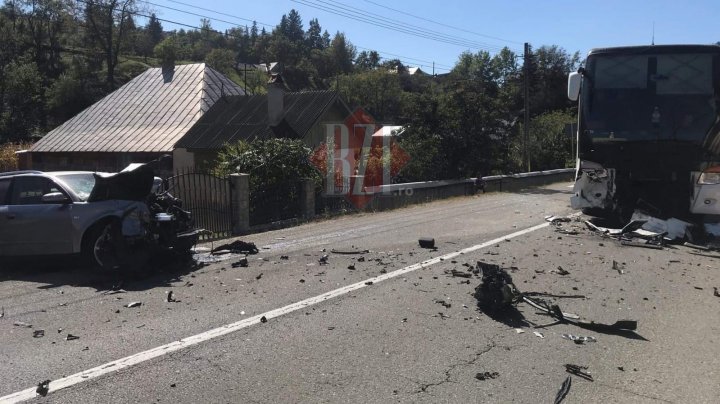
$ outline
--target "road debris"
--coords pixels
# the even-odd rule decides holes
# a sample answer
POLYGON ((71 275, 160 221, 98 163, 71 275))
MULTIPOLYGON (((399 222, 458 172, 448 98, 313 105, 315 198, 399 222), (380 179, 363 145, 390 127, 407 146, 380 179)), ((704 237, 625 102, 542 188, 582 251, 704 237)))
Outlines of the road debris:
POLYGON ((482 272, 482 279, 480 284, 475 290, 475 296, 481 309, 486 312, 492 313, 500 311, 519 301, 520 293, 515 286, 510 275, 496 264, 490 264, 478 261, 477 266, 482 272))
POLYGON ((577 344, 583 344, 589 342, 597 342, 597 338, 590 336, 577 336, 570 334, 562 334, 561 337, 565 339, 571 340, 577 344))
POLYGON ((5 311, 3 306, 2 309, 0 311, 0 319, 4 318, 5 314, 5 311))
POLYGON ((262 278, 263 274, 262 272, 258 274, 255 278, 256 280, 260 280, 262 278))
POLYGON ((470 272, 461 271, 453 269, 450 273, 453 277, 460 277, 467 278, 471 278, 473 274, 474 273, 470 272))
POLYGON ((65 338, 65 341, 70 341, 79 339, 81 337, 73 335, 68 333, 65 338))
POLYGON ((441 299, 435 299, 434 302, 440 304, 446 308, 451 308, 452 306, 452 304, 441 299))
POLYGON ((589 368, 586 366, 582 366, 570 364, 565 364, 566 372, 570 373, 577 376, 589 381, 594 382, 594 377, 585 371, 589 368))
POLYGON ((560 389, 556 395, 554 402, 554 404, 559 404, 562 402, 569 392, 571 386, 572 380, 571 376, 570 377, 569 375, 563 383, 560 389))
POLYGON ((49 385, 52 381, 48 379, 38 383, 36 390, 36 393, 43 397, 44 397, 48 394, 49 390, 49 385))
POLYGON ((268 320, 267 320, 266 316, 262 316, 260 319, 260 322, 263 323, 267 323, 268 320))
POLYGON ((566 270, 561 266, 558 266, 557 269, 556 273, 557 273, 562 276, 565 276, 570 274, 570 272, 566 270))
POLYGON ((282 260, 289 260, 289 256, 287 255, 281 255, 280 258, 282 260))
POLYGON ((136 301, 135 302, 131 302, 125 305, 124 307, 129 308, 133 308, 138 307, 142 305, 142 302, 136 301))
POLYGON ((521 334, 526 332, 524 330, 520 328, 516 328, 515 330, 516 334, 521 334))
POLYGON ((356 268, 354 264, 349 264, 351 265, 348 265, 347 269, 351 270, 355 270, 356 268))
POLYGON ((352 248, 350 249, 332 249, 330 253, 346 255, 360 254, 364 254, 369 253, 369 250, 363 250, 352 248))
POLYGON ((320 265, 325 265, 328 263, 328 259, 330 257, 326 254, 324 254, 318 261, 320 265))
POLYGON ((22 321, 15 321, 13 325, 16 326, 28 328, 32 328, 32 324, 27 323, 22 321))
POLYGON ((546 216, 545 219, 548 223, 549 222, 554 225, 559 225, 562 223, 571 222, 571 218, 567 217, 555 216, 546 216))
POLYGON ((418 240, 420 248, 424 248, 431 249, 435 248, 435 240, 434 238, 424 237, 425 238, 421 238, 418 240))
POLYGON ((232 269, 233 268, 244 267, 248 267, 249 264, 248 261, 247 257, 244 257, 231 264, 232 269))
POLYGON ((178 302, 180 302, 174 298, 173 295, 173 291, 169 291, 167 292, 166 293, 166 297, 165 301, 169 303, 178 302))
POLYGON ((41 338, 45 336, 45 332, 43 329, 33 330, 33 338, 41 338))
POLYGON ((257 254, 259 251, 257 247, 254 243, 250 242, 246 242, 239 240, 237 240, 227 244, 223 244, 211 250, 211 254, 221 254, 229 252, 232 253, 257 254))
POLYGON ((489 372, 485 371, 487 372, 480 372, 475 375, 475 378, 481 381, 484 381, 490 379, 494 379, 498 377, 500 373, 496 372, 489 372))
POLYGON ((620 265, 617 261, 613 260, 612 265, 612 269, 615 270, 620 274, 624 274, 624 271, 620 265))
POLYGON ((719 297, 720 297, 720 293, 717 287, 713 287, 714 291, 714 296, 719 297))
POLYGON ((538 337, 542 339, 546 338, 545 337, 543 334, 537 331, 534 331, 533 334, 538 337))

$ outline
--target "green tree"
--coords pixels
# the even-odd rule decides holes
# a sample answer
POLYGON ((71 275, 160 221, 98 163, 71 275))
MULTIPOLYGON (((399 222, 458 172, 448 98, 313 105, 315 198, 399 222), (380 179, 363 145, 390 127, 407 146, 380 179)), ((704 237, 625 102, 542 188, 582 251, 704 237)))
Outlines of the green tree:
POLYGON ((231 50, 227 49, 212 49, 206 57, 206 62, 209 66, 218 71, 224 74, 228 75, 232 72, 234 72, 235 58, 235 54, 231 50))
POLYGON ((360 71, 373 70, 380 66, 380 54, 376 51, 361 51, 358 55, 355 61, 355 68, 360 71))
MULTIPOLYGON (((571 149, 572 145, 571 139, 566 130, 566 125, 573 123, 576 119, 575 114, 568 111, 555 110, 543 113, 533 118, 530 123, 529 131, 528 155, 530 162, 530 170, 535 171, 568 167, 574 164, 572 160, 573 153, 571 149)), ((522 138, 518 136, 513 145, 513 154, 517 167, 523 167, 522 158, 524 145, 522 138)))
POLYGON ((155 46, 154 50, 154 54, 156 58, 160 59, 163 66, 173 66, 178 56, 179 48, 175 37, 168 37, 155 46))
POLYGON ((103 53, 106 66, 106 83, 108 90, 112 91, 115 87, 115 72, 118 62, 118 58, 121 48, 130 36, 131 29, 135 25, 131 22, 133 13, 137 11, 135 0, 86 0, 85 5, 85 18, 87 26, 87 38, 89 43, 96 44, 103 53))
POLYGON ((353 71, 353 62, 356 56, 356 48, 346 38, 344 33, 337 32, 335 36, 332 40, 328 49, 327 50, 333 63, 333 72, 336 74, 346 74, 353 71))

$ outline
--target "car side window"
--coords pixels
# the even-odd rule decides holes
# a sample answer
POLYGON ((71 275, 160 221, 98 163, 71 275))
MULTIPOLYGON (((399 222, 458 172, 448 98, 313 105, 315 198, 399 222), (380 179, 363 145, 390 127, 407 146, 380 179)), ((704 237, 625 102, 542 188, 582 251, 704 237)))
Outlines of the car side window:
POLYGON ((12 205, 42 204, 42 195, 52 192, 62 192, 58 186, 49 179, 41 177, 26 176, 28 177, 16 177, 14 180, 11 192, 10 203, 12 205))
POLYGON ((11 180, 10 178, 6 178, 4 179, 0 179, 0 205, 5 205, 7 202, 7 196, 11 180))

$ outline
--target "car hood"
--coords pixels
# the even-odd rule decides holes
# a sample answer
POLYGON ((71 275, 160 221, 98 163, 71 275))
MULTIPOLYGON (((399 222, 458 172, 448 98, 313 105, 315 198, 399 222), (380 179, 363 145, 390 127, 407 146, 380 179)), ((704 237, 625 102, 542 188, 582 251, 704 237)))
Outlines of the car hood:
POLYGON ((120 200, 143 201, 147 198, 151 191, 154 179, 154 170, 151 164, 143 164, 130 171, 125 171, 112 174, 102 174, 94 173, 95 180, 95 184, 87 200, 89 202, 94 202, 108 200, 120 200))

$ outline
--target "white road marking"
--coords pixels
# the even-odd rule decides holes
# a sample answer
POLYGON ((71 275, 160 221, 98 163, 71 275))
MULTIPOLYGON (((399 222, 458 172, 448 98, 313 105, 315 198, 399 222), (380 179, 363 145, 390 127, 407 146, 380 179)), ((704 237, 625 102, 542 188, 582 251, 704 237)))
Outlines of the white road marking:
MULTIPOLYGON (((273 310, 233 323, 221 326, 217 328, 113 361, 66 377, 51 381, 49 385, 49 393, 53 392, 123 369, 127 368, 158 357, 237 331, 259 323, 263 317, 269 320, 324 301, 355 291, 373 284, 388 280, 443 261, 493 245, 506 240, 518 237, 549 226, 551 224, 546 222, 492 240, 451 253, 408 266, 385 274, 342 287, 320 295, 313 297, 273 310)), ((0 398, 0 404, 15 403, 37 398, 36 387, 32 387, 0 398)))

